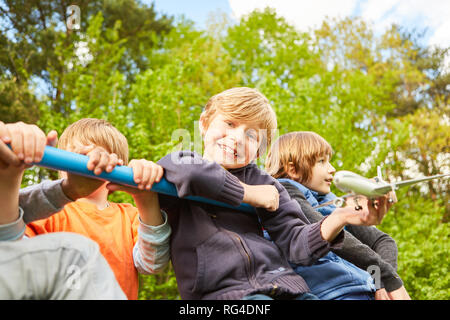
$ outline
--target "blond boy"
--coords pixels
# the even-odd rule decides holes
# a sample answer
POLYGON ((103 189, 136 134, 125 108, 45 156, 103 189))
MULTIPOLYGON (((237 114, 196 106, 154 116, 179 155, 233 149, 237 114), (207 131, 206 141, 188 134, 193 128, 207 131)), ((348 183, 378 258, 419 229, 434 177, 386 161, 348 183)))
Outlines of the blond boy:
POLYGON ((332 215, 314 224, 307 224, 299 218, 304 217, 298 203, 290 198, 285 189, 272 177, 258 168, 254 161, 271 141, 276 125, 276 116, 266 97, 257 90, 243 87, 229 89, 212 97, 208 102, 200 118, 200 127, 204 143, 203 157, 191 151, 182 151, 171 153, 157 162, 164 168, 166 180, 175 184, 179 196, 202 196, 237 206, 243 202, 256 207, 255 215, 160 195, 161 208, 167 212, 172 229, 171 256, 182 299, 240 299, 259 298, 276 299, 280 298, 297 299, 316 298, 308 293, 309 289, 304 280, 292 270, 287 260, 306 265, 311 264, 331 249, 341 247, 343 239, 342 230, 346 224, 377 224, 385 213, 364 204, 364 209, 359 213, 347 211, 337 215, 332 215), (265 240, 262 233, 262 226, 269 231, 275 243, 265 240))
MULTIPOLYGON (((134 181, 139 185, 138 189, 122 187, 117 185, 110 185, 104 181, 99 181, 69 173, 62 172, 61 185, 77 186, 74 188, 65 188, 68 199, 76 200, 65 205, 61 211, 45 219, 32 222, 27 227, 26 236, 32 236, 45 233, 65 231, 85 235, 98 243, 101 252, 109 264, 128 299, 138 299, 138 272, 149 274, 160 270, 168 263, 169 257, 168 251, 170 228, 165 221, 165 214, 160 211, 157 195, 149 190, 152 184, 160 180, 163 172, 161 167, 149 161, 143 160, 132 160, 128 165, 133 168, 134 181), (124 203, 114 203, 107 200, 109 192, 118 190, 127 191, 132 195, 137 207, 124 203), (84 189, 95 190, 86 196, 79 196, 86 193, 84 189)), ((114 127, 104 119, 80 119, 65 129, 59 140, 59 147, 69 151, 85 153, 94 147, 104 148, 106 152, 99 153, 88 165, 88 169, 93 170, 95 174, 100 174, 103 167, 110 173, 116 163, 127 165, 128 159, 128 146, 126 138, 114 127)), ((34 186, 29 189, 23 190, 22 194, 30 194, 40 186, 34 186)), ((28 196, 27 202, 31 207, 38 200, 28 196)), ((46 213, 41 209, 39 215, 44 218, 46 213)), ((44 194, 52 194, 47 190, 44 194)))

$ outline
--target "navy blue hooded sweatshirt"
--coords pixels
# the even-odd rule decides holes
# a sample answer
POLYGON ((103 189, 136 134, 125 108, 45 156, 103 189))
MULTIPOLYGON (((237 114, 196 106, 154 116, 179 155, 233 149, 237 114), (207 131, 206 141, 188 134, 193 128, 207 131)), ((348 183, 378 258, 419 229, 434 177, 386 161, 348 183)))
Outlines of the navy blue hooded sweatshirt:
POLYGON ((344 236, 342 231, 331 244, 323 239, 320 232, 322 220, 313 224, 306 224, 307 219, 303 214, 299 205, 295 200, 291 200, 285 188, 276 180, 252 163, 244 167, 227 171, 217 163, 208 161, 194 152, 180 151, 169 154, 157 162, 164 168, 164 177, 176 186, 179 198, 159 194, 160 208, 167 212, 172 229, 171 244, 171 256, 180 294, 182 299, 240 299, 246 295, 260 293, 269 295, 275 298, 291 298, 310 290, 303 278, 295 273, 289 265, 288 260, 297 264, 310 265, 329 252, 330 248, 341 248, 344 236), (253 214, 182 199, 187 196, 200 196, 238 206, 243 200, 244 190, 239 181, 251 185, 275 185, 280 195, 278 208, 274 213, 260 208, 253 214), (262 227, 269 232, 274 243, 263 238, 262 227))

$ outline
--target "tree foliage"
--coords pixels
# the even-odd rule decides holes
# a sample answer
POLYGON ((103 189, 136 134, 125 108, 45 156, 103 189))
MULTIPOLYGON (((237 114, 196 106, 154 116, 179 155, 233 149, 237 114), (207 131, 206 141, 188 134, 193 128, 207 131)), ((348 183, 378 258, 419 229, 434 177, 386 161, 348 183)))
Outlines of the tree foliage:
MULTIPOLYGON (((249 86, 258 88, 268 97, 277 114, 280 134, 296 130, 316 131, 329 141, 335 151, 333 163, 336 168, 354 171, 372 177, 380 163, 389 179, 404 179, 448 171, 450 166, 449 103, 449 72, 442 68, 449 48, 429 48, 420 44, 420 33, 394 25, 382 35, 375 35, 371 24, 361 19, 326 19, 320 27, 308 33, 299 31, 270 9, 253 12, 234 24, 227 21, 215 21, 204 31, 196 30, 190 21, 182 20, 175 22, 168 16, 159 17, 152 6, 147 7, 134 0, 114 1, 78 1, 82 14, 80 31, 65 28, 67 2, 63 1, 9 1, 0 1, 0 8, 3 18, 0 22, 0 120, 7 122, 19 120, 36 123, 45 130, 56 129, 60 134, 69 123, 84 117, 108 119, 128 138, 131 158, 145 158, 155 161, 176 148, 187 148, 201 152, 201 140, 196 123, 208 98, 230 87, 249 86)), ((400 201, 389 213, 380 227, 397 241, 399 249, 399 273, 413 299, 450 299, 448 268, 449 212, 448 183, 435 181, 398 192, 400 201)), ((173 270, 170 266, 164 273, 154 276, 141 276, 140 299, 179 299, 173 270)), ((37 182, 55 174, 39 168, 27 170, 24 184, 37 182)), ((125 193, 114 193, 110 200, 132 202, 132 198, 125 193)))

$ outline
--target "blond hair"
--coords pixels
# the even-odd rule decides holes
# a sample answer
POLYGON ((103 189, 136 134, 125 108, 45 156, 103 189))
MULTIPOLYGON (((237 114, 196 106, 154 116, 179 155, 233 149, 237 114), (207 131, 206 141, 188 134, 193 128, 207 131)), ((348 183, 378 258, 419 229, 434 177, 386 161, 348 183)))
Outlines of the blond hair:
POLYGON ((75 142, 79 142, 83 145, 94 145, 102 147, 108 152, 117 154, 118 158, 123 160, 125 166, 128 162, 128 144, 127 140, 123 134, 106 120, 91 118, 85 118, 75 122, 66 128, 60 137, 58 143, 58 147, 62 149, 67 149, 73 147, 75 142))
POLYGON ((277 122, 276 115, 270 104, 268 99, 262 93, 256 89, 245 87, 236 87, 224 91, 211 97, 206 104, 203 114, 205 122, 205 128, 207 128, 217 113, 219 113, 227 118, 235 120, 255 123, 262 133, 260 137, 261 145, 258 152, 260 156, 271 143, 277 127, 277 122))
POLYGON ((311 178, 312 174, 312 170, 319 158, 326 156, 331 158, 333 151, 329 143, 321 136, 314 132, 300 131, 285 134, 279 137, 274 143, 267 156, 265 164, 265 168, 268 173, 275 178, 290 178, 288 170, 289 163, 292 162, 296 172, 298 174, 300 183, 307 183, 311 178))

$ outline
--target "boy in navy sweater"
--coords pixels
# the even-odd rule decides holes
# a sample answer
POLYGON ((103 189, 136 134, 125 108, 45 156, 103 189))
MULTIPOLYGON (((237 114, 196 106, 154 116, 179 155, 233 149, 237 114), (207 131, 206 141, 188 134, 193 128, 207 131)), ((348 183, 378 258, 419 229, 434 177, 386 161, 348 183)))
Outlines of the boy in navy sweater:
POLYGON ((171 153, 157 163, 164 168, 166 180, 175 184, 180 198, 176 198, 160 195, 160 207, 168 213, 172 229, 171 256, 182 299, 240 299, 255 296, 276 299, 303 299, 308 296, 309 289, 303 278, 295 273, 289 265, 288 260, 297 264, 310 265, 333 249, 342 246, 344 236, 343 229, 346 224, 365 225, 379 224, 388 209, 387 201, 383 198, 379 199, 379 206, 374 207, 368 202, 362 203, 363 210, 356 211, 351 207, 331 215, 313 224, 307 224, 299 204, 290 198, 284 187, 268 174, 258 168, 254 162, 270 143, 277 126, 275 114, 266 97, 256 90, 248 88, 233 88, 213 96, 208 102, 200 118, 200 127, 204 142, 204 152, 203 157, 194 152, 182 151, 171 153), (206 197, 236 206, 244 202, 256 208, 254 214, 241 212, 186 200, 181 198, 189 195, 206 197), (261 226, 268 230, 274 242, 264 239, 261 226))

